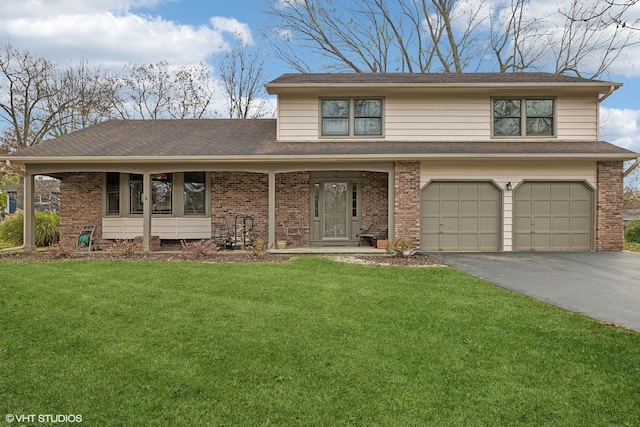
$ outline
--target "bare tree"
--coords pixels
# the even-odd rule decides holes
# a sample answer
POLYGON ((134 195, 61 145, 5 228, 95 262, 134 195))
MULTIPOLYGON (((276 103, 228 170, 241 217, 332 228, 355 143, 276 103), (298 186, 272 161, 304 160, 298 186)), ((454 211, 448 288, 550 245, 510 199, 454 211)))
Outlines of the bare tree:
POLYGON ((300 71, 319 69, 304 57, 304 51, 330 70, 349 70, 357 72, 420 72, 511 71, 544 70, 590 77, 600 76, 630 46, 638 43, 638 35, 622 24, 616 25, 632 3, 640 0, 629 0, 620 5, 614 0, 564 0, 559 6, 560 10, 540 17, 533 13, 527 0, 492 1, 486 0, 356 0, 346 3, 332 0, 272 0, 267 12, 275 21, 272 40, 275 53, 289 65, 300 71))
POLYGON ((57 83, 59 79, 59 73, 56 65, 45 58, 34 56, 27 51, 21 51, 6 43, 0 54, 0 120, 8 126, 12 135, 8 140, 12 141, 13 149, 23 148, 40 143, 55 126, 72 106, 74 100, 64 97, 57 83))
POLYGON ((184 66, 173 70, 165 60, 155 64, 129 64, 125 67, 123 75, 112 76, 112 106, 116 117, 128 119, 197 118, 210 117, 216 113, 212 109, 212 100, 214 93, 214 86, 207 66, 203 63, 193 66, 184 66))
POLYGON ((265 82, 264 67, 264 59, 258 51, 252 50, 238 37, 233 48, 222 57, 218 64, 218 69, 223 89, 225 93, 229 118, 247 119, 264 117, 273 113, 270 109, 263 86, 265 82))

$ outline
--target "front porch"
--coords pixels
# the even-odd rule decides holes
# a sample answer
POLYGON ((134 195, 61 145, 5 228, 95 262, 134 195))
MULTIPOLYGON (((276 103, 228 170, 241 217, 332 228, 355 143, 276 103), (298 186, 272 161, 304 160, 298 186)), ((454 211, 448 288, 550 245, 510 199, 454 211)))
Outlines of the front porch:
MULTIPOLYGON (((195 165, 204 172, 193 172, 166 165, 147 165, 142 169, 128 165, 115 165, 107 170, 88 171, 86 165, 79 171, 65 171, 62 166, 47 170, 34 166, 28 166, 25 188, 25 201, 32 197, 33 176, 38 175, 51 175, 61 180, 61 240, 74 242, 83 226, 95 225, 94 237, 97 243, 141 238, 147 251, 152 250, 152 236, 157 236, 162 240, 194 240, 215 238, 217 227, 222 217, 230 229, 235 227, 234 221, 237 217, 250 218, 252 238, 261 238, 276 253, 380 253, 385 251, 369 247, 358 247, 360 228, 374 224, 390 229, 389 237, 393 239, 394 215, 394 188, 395 166, 393 162, 380 163, 336 164, 330 171, 327 164, 308 164, 300 168, 282 165, 268 168, 248 165, 225 166, 219 165, 195 165), (287 249, 276 249, 276 241, 287 241, 287 249), (198 173, 205 178, 201 182, 193 182, 198 173)), ((25 211, 25 250, 36 250, 33 241, 33 212, 25 211)))

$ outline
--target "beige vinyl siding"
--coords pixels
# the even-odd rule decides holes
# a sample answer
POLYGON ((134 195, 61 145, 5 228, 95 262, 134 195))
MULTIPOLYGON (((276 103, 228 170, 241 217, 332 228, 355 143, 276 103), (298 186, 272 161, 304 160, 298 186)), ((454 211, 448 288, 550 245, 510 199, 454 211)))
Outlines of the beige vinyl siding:
MULTIPOLYGON (((180 217, 168 217, 166 218, 152 218, 152 235, 156 235, 163 239, 207 239, 211 238, 211 217, 194 218, 180 217)), ((143 218, 121 218, 103 217, 102 222, 103 238, 108 239, 133 239, 142 235, 143 229, 143 218)))
POLYGON ((535 160, 529 161, 495 160, 479 161, 437 161, 421 161, 420 185, 423 189, 430 181, 442 181, 446 180, 459 181, 492 180, 503 190, 503 251, 513 251, 513 192, 520 183, 526 180, 555 181, 586 181, 595 189, 597 185, 597 172, 596 161, 570 161, 554 160, 541 161, 535 160), (513 190, 507 192, 505 188, 508 182, 512 183, 513 190))
POLYGON ((556 99, 556 135, 552 139, 573 140, 595 140, 597 136, 597 100, 594 95, 565 94, 535 93, 493 92, 454 94, 422 92, 417 94, 389 90, 366 93, 338 92, 293 94, 279 96, 279 116, 278 129, 279 139, 285 141, 315 141, 319 140, 319 98, 324 97, 343 97, 348 98, 360 96, 384 97, 384 135, 382 139, 404 141, 484 141, 493 140, 491 133, 491 100, 492 96, 537 97, 551 97, 556 99))

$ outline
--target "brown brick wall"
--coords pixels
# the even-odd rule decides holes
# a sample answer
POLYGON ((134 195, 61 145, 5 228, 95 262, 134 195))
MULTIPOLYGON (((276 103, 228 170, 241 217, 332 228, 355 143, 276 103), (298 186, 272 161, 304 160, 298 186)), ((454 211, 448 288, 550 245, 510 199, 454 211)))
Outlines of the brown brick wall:
POLYGON ((623 162, 619 161, 597 162, 597 177, 598 181, 597 196, 597 206, 596 210, 597 214, 596 233, 596 250, 601 251, 618 251, 623 249, 623 162))
POLYGON ((253 220, 254 237, 268 240, 268 174, 241 172, 211 172, 211 188, 212 222, 215 223, 220 215, 225 215, 227 225, 231 230, 234 226, 237 215, 251 216, 253 220))
POLYGON ((388 223, 388 174, 379 172, 365 172, 362 172, 362 191, 361 198, 362 204, 361 221, 362 227, 368 227, 371 223, 377 228, 387 227, 388 223))
POLYGON ((97 227, 94 232, 94 239, 98 244, 101 240, 102 232, 101 228, 103 205, 102 197, 103 173, 67 173, 60 179, 60 195, 59 199, 60 211, 60 237, 62 242, 75 242, 83 226, 93 225, 97 227))
POLYGON ((276 174, 276 239, 281 240, 285 239, 289 244, 299 246, 309 246, 310 206, 310 176, 308 172, 296 172, 290 173, 276 174), (284 231, 281 226, 281 221, 284 221, 287 226, 301 226, 302 235, 295 235, 285 236, 284 231))
POLYGON ((395 214, 395 225, 394 234, 396 238, 406 238, 411 239, 415 248, 420 247, 420 163, 416 161, 397 161, 395 164, 395 204, 394 208, 395 214))

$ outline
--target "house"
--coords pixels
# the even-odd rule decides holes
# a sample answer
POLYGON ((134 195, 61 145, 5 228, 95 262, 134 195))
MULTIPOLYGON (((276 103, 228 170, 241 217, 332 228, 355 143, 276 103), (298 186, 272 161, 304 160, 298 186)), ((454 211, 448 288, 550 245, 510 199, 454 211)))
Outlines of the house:
MULTIPOLYGON (((5 158, 26 168, 26 198, 33 198, 33 176, 46 175, 60 179, 61 236, 75 239, 84 225, 96 225, 96 239, 128 239, 143 235, 147 249, 154 234, 163 239, 210 239, 223 216, 229 225, 250 217, 255 234, 272 244, 283 237, 298 246, 357 246, 359 228, 372 224, 389 229, 389 237, 409 238, 415 247, 427 251, 602 251, 622 249, 622 161, 636 158, 638 154, 599 140, 599 104, 622 84, 545 73, 407 74, 344 74, 285 74, 265 85, 269 93, 277 96, 277 120, 110 120, 18 152, 5 158), (302 232, 285 236, 284 226, 301 227, 302 232)), ((26 250, 34 250, 33 211, 26 212, 26 250)))

